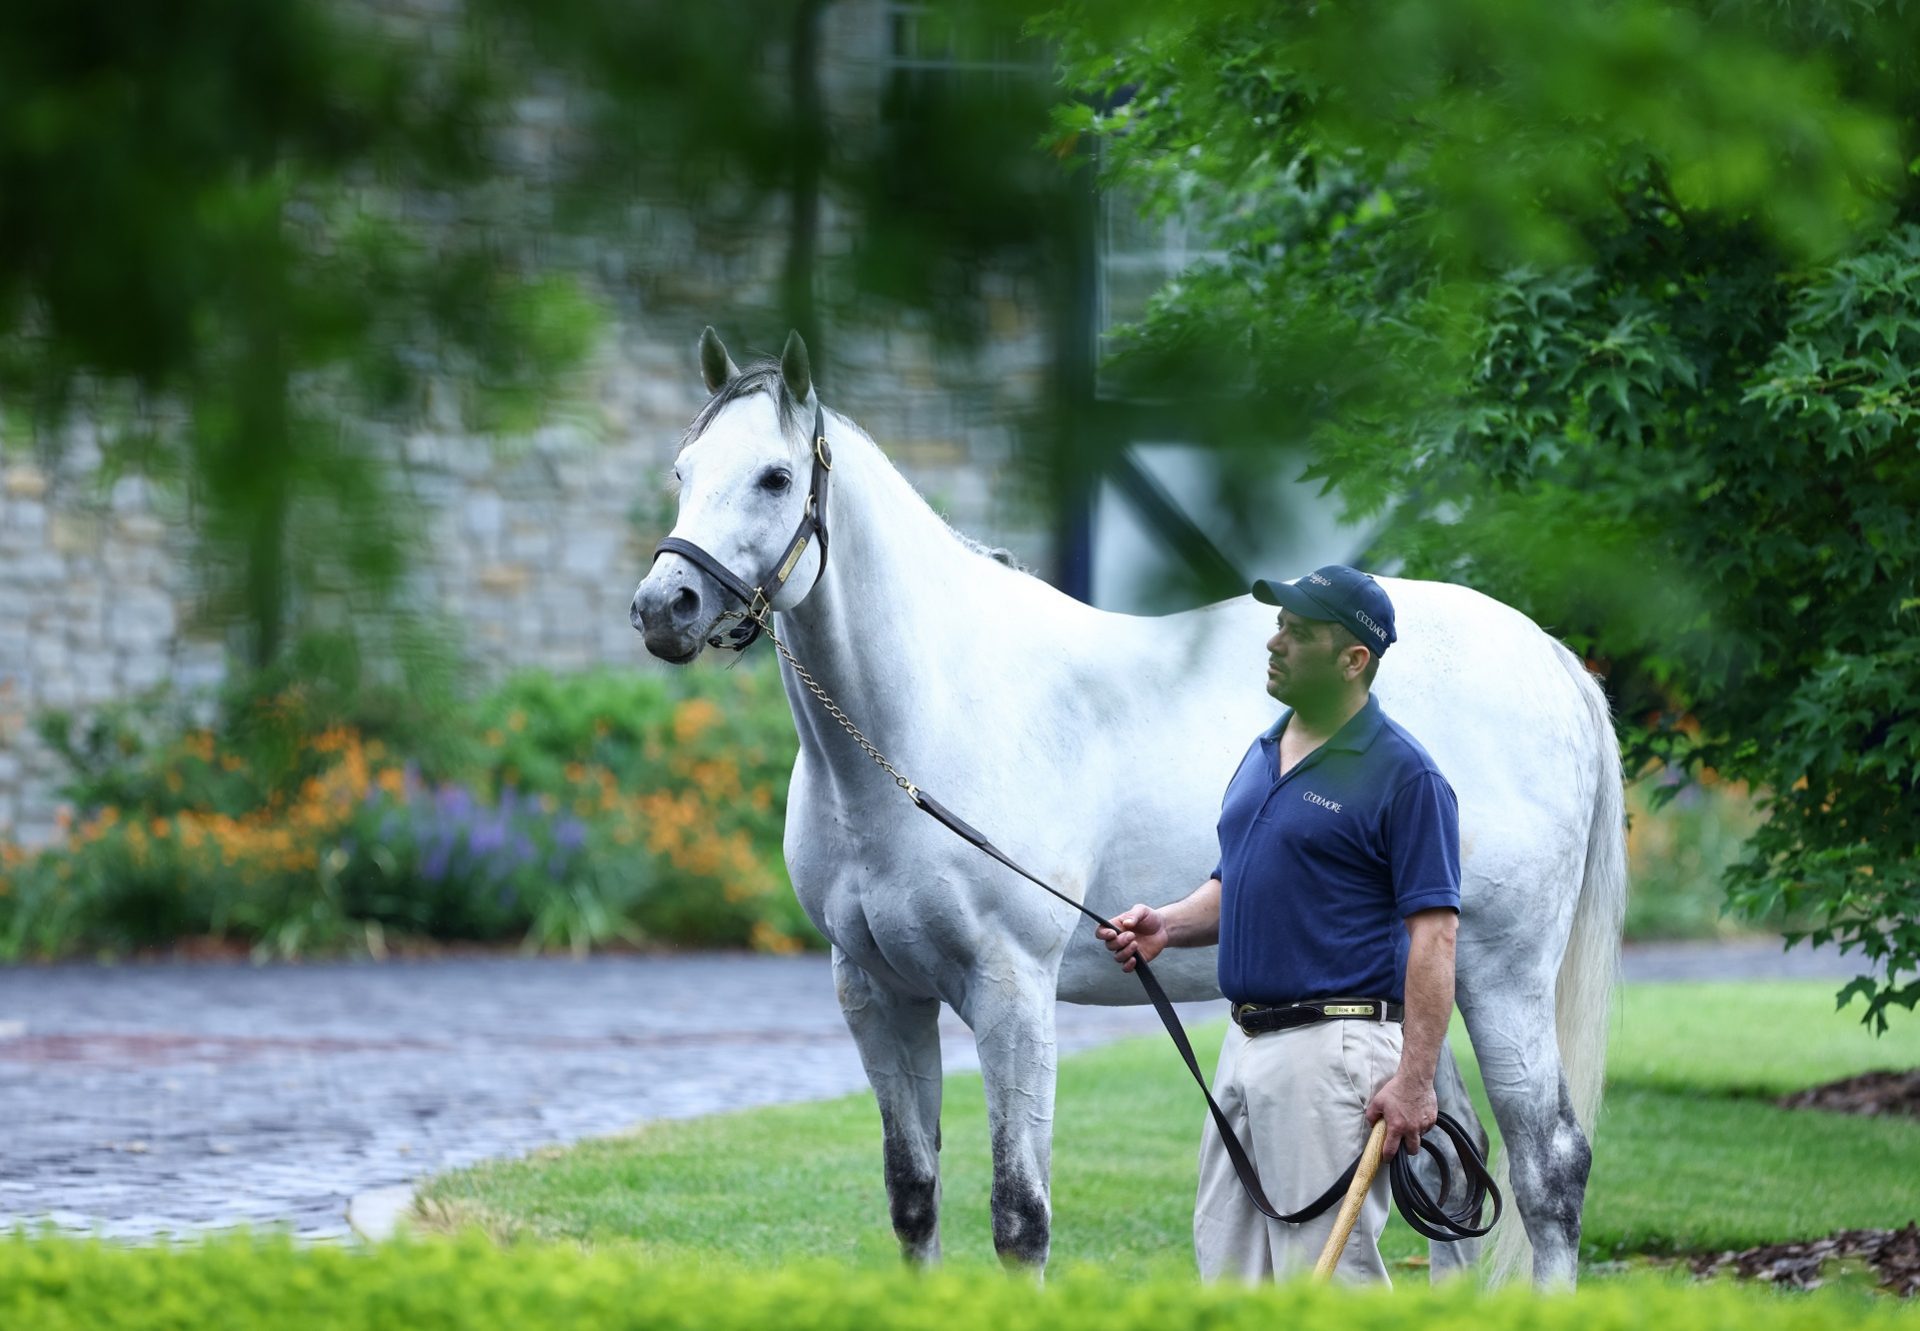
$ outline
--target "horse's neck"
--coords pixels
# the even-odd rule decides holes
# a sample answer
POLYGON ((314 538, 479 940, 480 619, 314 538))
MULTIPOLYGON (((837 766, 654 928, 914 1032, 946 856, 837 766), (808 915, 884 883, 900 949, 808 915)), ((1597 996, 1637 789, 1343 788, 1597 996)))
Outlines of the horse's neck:
MULTIPOLYGON (((967 549, 870 441, 839 422, 827 518, 830 552, 824 577, 796 608, 776 614, 776 628, 798 661, 882 751, 906 742, 945 680, 981 670, 982 635, 968 626, 981 624, 994 565, 967 549)), ((877 770, 783 662, 782 671, 802 744, 832 771, 877 770)))

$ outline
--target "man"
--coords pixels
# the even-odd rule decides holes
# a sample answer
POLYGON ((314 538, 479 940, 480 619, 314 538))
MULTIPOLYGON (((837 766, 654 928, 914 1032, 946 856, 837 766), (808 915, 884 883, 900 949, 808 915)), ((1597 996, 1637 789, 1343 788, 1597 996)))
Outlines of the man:
MULTIPOLYGON (((1269 649, 1268 692, 1288 708, 1250 747, 1225 792, 1218 826, 1221 860, 1207 881, 1185 899, 1160 907, 1138 904, 1099 933, 1125 970, 1169 947, 1219 945, 1218 981, 1234 1012, 1216 1072, 1214 1095, 1247 1148, 1275 1208, 1290 1213, 1320 1194, 1359 1153, 1375 1121, 1386 1118, 1385 1155, 1420 1149, 1420 1135, 1437 1121, 1434 1075, 1452 1008, 1460 873, 1456 795, 1421 744, 1383 713, 1370 691, 1381 655, 1396 638, 1391 602, 1374 578, 1346 566, 1330 564, 1290 584, 1258 580, 1252 595, 1281 609, 1269 649)), ((1193 1238, 1201 1277, 1281 1278, 1312 1268, 1331 1230, 1337 1207, 1300 1225, 1269 1221, 1247 1199, 1209 1118, 1202 1141, 1193 1238)), ((1389 1207, 1389 1177, 1381 1168, 1335 1273, 1343 1282, 1389 1281, 1377 1245, 1389 1207)))

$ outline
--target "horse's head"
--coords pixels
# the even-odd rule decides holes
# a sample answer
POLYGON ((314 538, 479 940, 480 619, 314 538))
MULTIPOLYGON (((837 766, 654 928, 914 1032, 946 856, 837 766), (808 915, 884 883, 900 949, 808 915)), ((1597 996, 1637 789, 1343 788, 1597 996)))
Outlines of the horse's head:
MULTIPOLYGON (((671 476, 680 501, 673 536, 697 546, 750 587, 759 585, 786 550, 806 510, 813 459, 810 429, 816 407, 806 346, 797 332, 790 335, 781 358, 756 361, 741 371, 710 326, 700 340, 700 366, 710 397, 687 430, 671 476)), ((725 611, 745 609, 712 573, 678 551, 661 552, 634 595, 629 618, 654 656, 677 664, 693 660, 725 611)), ((808 544, 771 604, 774 609, 789 610, 810 592, 820 572, 821 544, 816 538, 808 544)))

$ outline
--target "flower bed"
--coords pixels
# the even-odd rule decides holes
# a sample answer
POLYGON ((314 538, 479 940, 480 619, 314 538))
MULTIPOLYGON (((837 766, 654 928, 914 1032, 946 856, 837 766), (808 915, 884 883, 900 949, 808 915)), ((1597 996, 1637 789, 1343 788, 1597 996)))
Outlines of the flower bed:
POLYGON ((518 676, 475 704, 449 705, 431 728, 370 701, 338 697, 304 683, 229 696, 214 727, 184 725, 163 701, 78 730, 64 717, 48 724, 77 767, 71 793, 81 810, 62 843, 36 854, 0 847, 0 959, 130 951, 208 935, 281 957, 382 947, 401 939, 506 941, 579 950, 609 941, 738 945, 785 952, 819 942, 790 893, 779 851, 787 782, 796 745, 776 674, 760 671, 518 676))

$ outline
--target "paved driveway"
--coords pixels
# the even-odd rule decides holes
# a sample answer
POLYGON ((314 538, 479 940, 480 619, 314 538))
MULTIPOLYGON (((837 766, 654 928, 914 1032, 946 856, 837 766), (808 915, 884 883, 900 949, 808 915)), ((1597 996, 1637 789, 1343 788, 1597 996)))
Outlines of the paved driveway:
MULTIPOLYGON (((134 1238, 252 1224, 286 1225, 305 1238, 344 1237, 349 1196, 480 1159, 620 1129, 638 1121, 840 1094, 865 1087, 855 1050, 838 1013, 826 959, 711 955, 681 958, 491 959, 258 967, 230 964, 25 967, 0 971, 0 1228, 23 1221, 134 1238)), ((1670 947, 1629 953, 1628 978, 1702 978, 1773 974, 1850 975, 1851 964, 1765 944, 1749 948, 1670 947)), ((1061 1006, 1058 1031, 1063 1051, 1160 1029, 1151 1009, 1061 1006)), ((949 1013, 942 1025, 948 1070, 977 1067, 970 1034, 949 1013)), ((1183 1007, 1188 1021, 1220 1015, 1218 1002, 1183 1007)))

